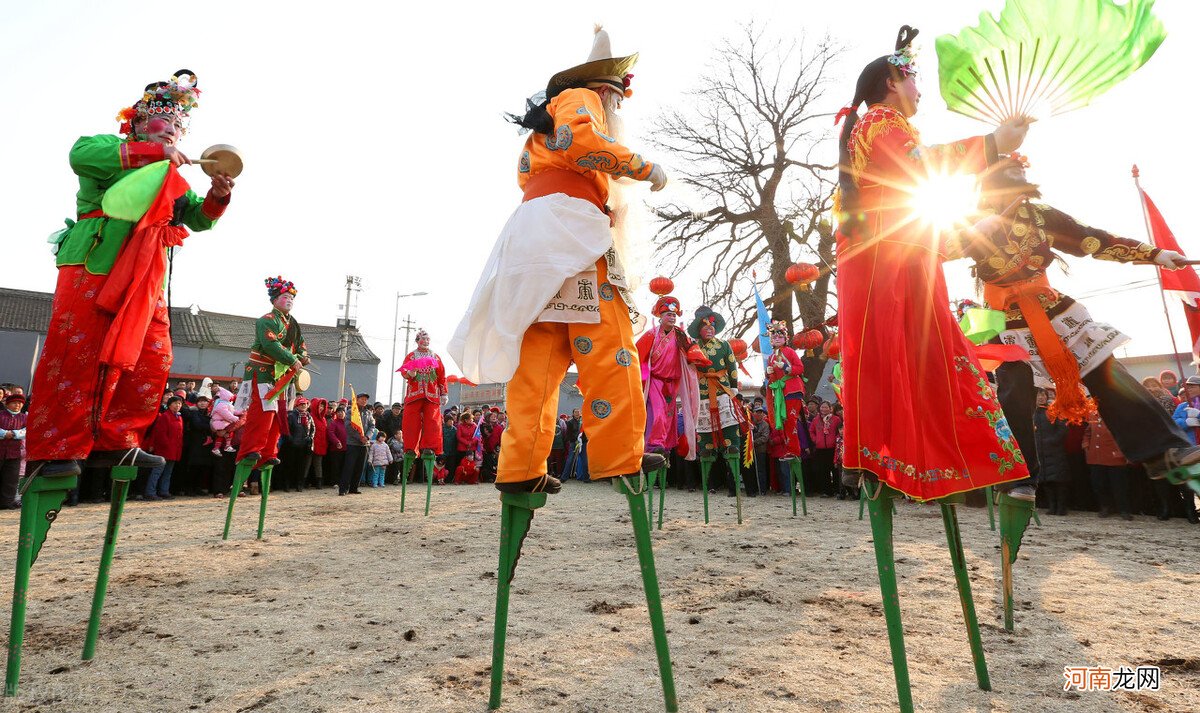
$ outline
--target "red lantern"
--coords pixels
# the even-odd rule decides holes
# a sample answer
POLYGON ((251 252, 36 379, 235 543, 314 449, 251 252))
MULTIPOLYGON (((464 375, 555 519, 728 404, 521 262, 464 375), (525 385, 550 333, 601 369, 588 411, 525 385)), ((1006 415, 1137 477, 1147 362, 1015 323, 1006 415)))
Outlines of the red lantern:
POLYGON ((810 350, 818 348, 822 345, 824 338, 820 331, 814 329, 810 329, 799 333, 794 336, 792 341, 794 348, 802 350, 810 350))
POLYGON ((459 379, 458 375, 451 375, 446 377, 447 384, 451 384, 458 383, 459 379))
POLYGON ((785 273, 785 277, 789 283, 793 284, 806 285, 816 280, 819 276, 820 272, 818 267, 812 264, 806 263, 798 263, 790 266, 785 273))
POLYGON ((824 345, 823 350, 826 357, 834 360, 838 359, 840 355, 840 342, 837 335, 835 333, 824 345))
POLYGON ((649 284, 651 292, 658 295, 666 295, 672 292, 674 288, 672 280, 664 276, 659 276, 652 279, 649 284))
POLYGON ((745 341, 739 338, 729 339, 728 343, 735 357, 739 361, 743 361, 747 355, 747 345, 745 341))

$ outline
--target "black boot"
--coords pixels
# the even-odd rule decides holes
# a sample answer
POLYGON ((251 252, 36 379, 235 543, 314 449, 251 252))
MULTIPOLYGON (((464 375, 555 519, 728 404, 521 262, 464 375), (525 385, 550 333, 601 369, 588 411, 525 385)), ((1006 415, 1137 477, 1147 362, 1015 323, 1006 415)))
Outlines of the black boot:
POLYGON ((50 460, 46 461, 27 461, 25 477, 44 476, 49 477, 75 475, 81 475, 80 461, 75 460, 50 460))
POLYGON ((549 475, 543 475, 529 480, 506 483, 497 482, 495 486, 499 491, 507 493, 532 493, 545 492, 549 494, 555 494, 561 491, 561 480, 549 475))
POLYGON ((87 457, 86 466, 99 468, 112 467, 151 467, 164 466, 166 462, 164 458, 154 455, 135 447, 126 450, 94 451, 87 457))

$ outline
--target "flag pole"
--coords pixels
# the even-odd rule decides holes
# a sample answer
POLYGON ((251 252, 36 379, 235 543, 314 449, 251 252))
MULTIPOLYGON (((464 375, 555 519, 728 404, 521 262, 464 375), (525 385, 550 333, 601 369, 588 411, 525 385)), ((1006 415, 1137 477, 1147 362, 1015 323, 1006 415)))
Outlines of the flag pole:
MULTIPOLYGON (((1162 280, 1161 267, 1156 266, 1156 277, 1158 281, 1165 316, 1171 343, 1173 356, 1178 368, 1178 377, 1181 381, 1184 377, 1184 369, 1180 358, 1167 303, 1162 280)), ((1132 167, 1131 172, 1138 194, 1148 240, 1153 245, 1154 239, 1145 202, 1144 194, 1140 185, 1140 171, 1135 163, 1132 167)))

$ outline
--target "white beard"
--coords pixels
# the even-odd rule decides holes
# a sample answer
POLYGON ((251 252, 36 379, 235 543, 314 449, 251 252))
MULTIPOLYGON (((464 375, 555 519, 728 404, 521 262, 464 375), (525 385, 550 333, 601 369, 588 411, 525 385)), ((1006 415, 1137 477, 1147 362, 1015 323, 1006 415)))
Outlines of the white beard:
MULTIPOLYGON (((612 232, 614 248, 624 268, 629 291, 635 291, 642 282, 649 260, 649 247, 645 239, 646 213, 644 202, 629 200, 629 188, 637 182, 628 178, 611 180, 608 203, 613 224, 612 232)), ((603 100, 608 135, 624 146, 625 124, 618 112, 621 97, 613 92, 607 92, 603 100)))

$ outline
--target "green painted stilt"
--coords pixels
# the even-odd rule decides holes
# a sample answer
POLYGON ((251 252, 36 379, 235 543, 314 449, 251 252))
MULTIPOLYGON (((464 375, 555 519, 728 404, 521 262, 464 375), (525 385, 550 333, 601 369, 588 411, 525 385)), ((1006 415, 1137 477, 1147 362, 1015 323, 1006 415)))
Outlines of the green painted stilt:
POLYGON ((109 573, 115 549, 124 507, 131 482, 136 479, 139 469, 135 467, 114 467, 111 472, 112 486, 109 515, 89 621, 82 657, 85 661, 94 659, 101 618, 109 580, 109 573))
POLYGON ((625 494, 629 504, 647 604, 664 696, 665 709, 670 713, 676 713, 678 706, 666 633, 660 594, 651 541, 648 515, 642 511, 644 503, 640 493, 631 489, 626 478, 613 478, 613 486, 616 491, 625 494))
POLYGON ((701 480, 704 512, 704 520, 705 524, 709 524, 709 496, 708 479, 712 465, 716 462, 716 457, 712 455, 705 455, 700 457, 701 480))
POLYGON ((667 469, 665 466, 660 472, 659 476, 660 488, 659 500, 658 519, 658 529, 661 531, 663 523, 663 516, 665 501, 665 496, 668 490, 667 477, 667 469))
POLYGON ((496 710, 501 706, 508 608, 511 584, 524 540, 528 533, 535 510, 545 505, 547 497, 546 493, 529 493, 517 494, 503 493, 500 498, 502 503, 499 563, 497 574, 497 591, 494 630, 489 710, 496 710))
POLYGON ((891 505, 892 498, 899 496, 898 492, 881 483, 864 482, 861 486, 870 514, 879 579, 897 690, 900 713, 913 713, 914 709, 910 684, 895 569, 893 533, 893 509, 891 505))
POLYGON ((421 458, 427 486, 427 490, 424 516, 428 516, 430 509, 434 465, 435 457, 432 451, 426 452, 423 451, 421 458))
POLYGON ((256 464, 257 460, 244 460, 236 465, 228 500, 227 513, 222 539, 227 540, 228 538, 235 502, 256 464))
POLYGON ((994 490, 992 486, 986 486, 984 489, 984 494, 987 504, 987 508, 989 520, 989 524, 991 531, 996 531, 996 524, 994 510, 994 490))
POLYGON ((964 502, 965 498, 961 494, 939 500, 941 509, 962 609, 979 688, 990 692, 991 687, 979 629, 961 537, 955 509, 956 503, 964 502))
POLYGON ((654 487, 658 478, 658 470, 654 470, 646 473, 646 481, 647 515, 648 521, 653 529, 654 503, 654 487))
POLYGON ((400 512, 404 513, 406 494, 406 486, 410 476, 412 465, 416 458, 416 452, 407 451, 404 453, 401 477, 401 484, 402 490, 401 497, 400 512))
MULTIPOLYGON (((799 458, 792 458, 789 463, 790 477, 792 484, 792 506, 793 516, 796 516, 796 496, 798 490, 803 515, 807 517, 807 512, 805 488, 803 480, 803 475, 802 464, 799 458)), ((860 520, 861 518, 861 507, 860 509, 860 520)))
MULTIPOLYGON (((496 710, 501 706, 508 607, 511 584, 517 562, 535 510, 545 505, 547 494, 506 494, 501 495, 502 509, 499 565, 497 573, 497 591, 489 710, 496 710)), ((661 604, 650 536, 650 521, 642 491, 630 489, 621 477, 613 480, 614 489, 626 495, 629 504, 663 689, 666 711, 675 713, 678 708, 661 604)))
POLYGON ((1190 466, 1183 466, 1167 472, 1164 476, 1170 483, 1177 485, 1186 485, 1196 494, 1200 495, 1200 465, 1194 465, 1190 466))
POLYGON ((22 498, 13 594, 5 688, 5 696, 16 696, 18 688, 25 624, 30 571, 37 558, 51 525, 55 520, 69 491, 78 486, 78 475, 63 475, 53 477, 35 476, 28 486, 22 498))
POLYGON ((735 495, 737 514, 737 521, 739 525, 743 524, 742 505, 741 459, 740 454, 735 453, 726 455, 727 464, 734 476, 735 484, 735 495))
POLYGON ((260 469, 260 490, 261 494, 259 518, 256 539, 261 540, 263 532, 268 502, 271 480, 274 466, 268 466, 260 469))
POLYGON ((1012 565, 1015 562, 1024 533, 1028 526, 1031 515, 1035 514, 1034 503, 1013 498, 1004 493, 999 493, 998 503, 1000 517, 1002 584, 1004 611, 1004 629, 1010 632, 1014 630, 1012 565))
POLYGON ((1040 521, 1040 518, 1035 507, 1032 511, 1032 518, 1036 525, 1040 527, 1043 525, 1040 521))

